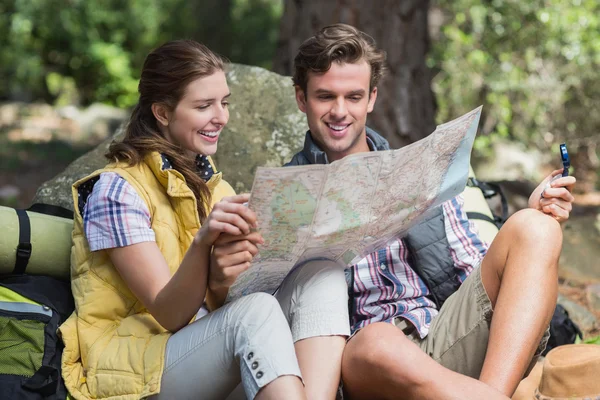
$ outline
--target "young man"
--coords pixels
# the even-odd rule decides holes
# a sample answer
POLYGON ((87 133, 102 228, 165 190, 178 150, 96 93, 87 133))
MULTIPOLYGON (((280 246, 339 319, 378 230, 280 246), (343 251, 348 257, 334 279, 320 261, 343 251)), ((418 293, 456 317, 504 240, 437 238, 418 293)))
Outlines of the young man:
MULTIPOLYGON (((557 299, 557 266, 562 244, 562 233, 559 223, 568 219, 573 197, 570 192, 576 180, 572 177, 559 178, 546 188, 547 181, 561 171, 555 171, 538 186, 529 199, 530 208, 516 213, 505 224, 490 247, 480 240, 462 208, 463 200, 461 196, 444 203, 433 217, 415 227, 403 238, 363 259, 350 269, 352 338, 348 342, 343 354, 342 375, 345 391, 351 399, 396 398, 433 399, 505 399, 512 394, 534 358, 545 348, 548 327, 557 299)), ((328 163, 355 153, 390 149, 387 141, 366 126, 367 114, 372 111, 377 97, 377 85, 384 71, 385 54, 377 49, 372 38, 348 25, 338 24, 324 28, 302 44, 295 59, 294 81, 298 106, 306 114, 309 128, 303 150, 294 156, 289 165, 328 163)))

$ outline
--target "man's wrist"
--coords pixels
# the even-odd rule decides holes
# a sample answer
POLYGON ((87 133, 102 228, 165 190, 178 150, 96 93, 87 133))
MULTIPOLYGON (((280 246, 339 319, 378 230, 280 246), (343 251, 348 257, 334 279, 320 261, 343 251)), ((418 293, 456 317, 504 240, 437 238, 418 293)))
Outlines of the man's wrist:
POLYGON ((226 294, 229 289, 229 286, 226 282, 218 280, 214 280, 209 277, 208 284, 208 289, 216 293, 223 292, 223 290, 226 294))
POLYGON ((206 302, 209 310, 213 311, 221 307, 224 303, 228 293, 229 287, 225 286, 221 286, 217 288, 213 288, 209 282, 209 286, 206 295, 206 302))

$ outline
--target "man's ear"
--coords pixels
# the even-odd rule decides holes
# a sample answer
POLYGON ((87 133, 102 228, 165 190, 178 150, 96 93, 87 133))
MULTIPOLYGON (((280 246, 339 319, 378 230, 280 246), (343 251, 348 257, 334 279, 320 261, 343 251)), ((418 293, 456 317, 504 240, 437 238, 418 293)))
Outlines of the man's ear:
POLYGON ((160 125, 167 127, 169 123, 169 118, 170 114, 167 108, 163 104, 159 103, 153 103, 151 107, 152 112, 154 116, 160 125))
POLYGON ((306 95, 304 91, 299 85, 295 85, 295 96, 298 107, 303 113, 306 113, 306 95))
POLYGON ((372 112, 373 109, 376 101, 377 95, 377 87, 374 87, 371 91, 369 95, 368 107, 367 111, 368 113, 372 112))

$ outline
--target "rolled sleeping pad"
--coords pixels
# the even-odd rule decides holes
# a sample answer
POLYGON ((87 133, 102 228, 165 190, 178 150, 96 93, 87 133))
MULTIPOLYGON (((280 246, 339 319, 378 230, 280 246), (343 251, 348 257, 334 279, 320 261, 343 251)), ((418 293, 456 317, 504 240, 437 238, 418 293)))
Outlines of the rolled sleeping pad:
POLYGON ((33 275, 46 275, 65 280, 70 280, 70 258, 72 242, 73 219, 44 214, 27 210, 19 210, 19 212, 26 213, 26 218, 21 217, 21 223, 16 209, 0 206, 0 274, 26 273, 33 275), (29 219, 30 245, 20 243, 20 236, 27 231, 21 232, 21 225, 29 219), (21 253, 22 258, 28 254, 30 248, 30 254, 28 262, 17 265, 17 250, 21 253))
MULTIPOLYGON (((494 218, 487 202, 480 188, 476 187, 467 186, 463 193, 465 204, 464 206, 465 210, 468 214, 475 213, 489 217, 490 221, 483 219, 471 217, 469 219, 474 223, 478 230, 481 238, 489 244, 492 242, 499 230, 497 226, 492 222, 494 218)), ((473 169, 470 167, 468 176, 474 178, 475 176, 473 169)))

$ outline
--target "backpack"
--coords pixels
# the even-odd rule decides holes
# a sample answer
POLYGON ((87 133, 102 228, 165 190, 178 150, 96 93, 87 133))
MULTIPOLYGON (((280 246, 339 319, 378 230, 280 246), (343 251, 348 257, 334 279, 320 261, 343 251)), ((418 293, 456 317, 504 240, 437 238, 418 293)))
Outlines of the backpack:
POLYGON ((3 398, 19 400, 35 400, 39 399, 64 400, 68 396, 61 374, 61 360, 63 345, 58 334, 58 328, 75 309, 68 277, 70 256, 72 221, 68 210, 52 206, 37 205, 28 210, 16 210, 0 206, 0 222, 3 232, 0 242, 0 392, 3 398))
POLYGON ((544 356, 552 349, 561 345, 575 343, 578 337, 583 338, 582 333, 577 325, 572 321, 567 312, 562 305, 557 304, 549 326, 550 334, 546 348, 542 354, 544 356))
POLYGON ((469 176, 467 183, 467 188, 478 188, 486 201, 497 196, 499 197, 501 204, 501 215, 494 214, 490 209, 490 213, 486 213, 474 211, 467 212, 468 219, 486 221, 494 225, 499 229, 501 228, 508 218, 508 203, 505 195, 501 187, 496 183, 480 181, 473 176, 469 176))
POLYGON ((58 335, 57 329, 75 309, 69 283, 45 276, 12 275, 0 278, 0 392, 4 398, 16 400, 65 399, 67 394, 61 374, 61 360, 63 345, 58 335))

